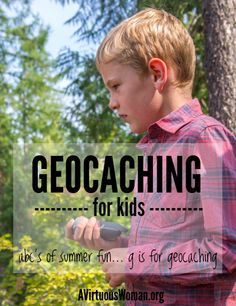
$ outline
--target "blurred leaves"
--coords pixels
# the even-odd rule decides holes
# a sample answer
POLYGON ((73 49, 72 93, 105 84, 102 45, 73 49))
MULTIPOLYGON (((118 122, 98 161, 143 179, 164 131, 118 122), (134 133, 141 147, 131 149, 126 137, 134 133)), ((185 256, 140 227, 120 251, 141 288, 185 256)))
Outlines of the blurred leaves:
POLYGON ((42 26, 41 21, 30 12, 30 1, 0 1, 0 79, 0 152, 1 156, 0 163, 0 233, 12 229, 12 146, 14 142, 23 143, 51 141, 58 142, 62 141, 64 137, 61 127, 61 105, 59 101, 60 94, 56 88, 58 77, 55 76, 54 63, 45 49, 45 47, 48 37, 48 29, 42 26))
MULTIPOLYGON (((12 271, 12 261, 10 261, 4 272, 0 270, 0 274, 2 277, 0 284, 0 301, 1 305, 22 305, 26 306, 33 305, 39 305, 43 306, 48 305, 57 305, 70 306, 74 305, 78 298, 79 289, 93 289, 95 288, 100 291, 106 291, 110 289, 102 271, 98 271, 92 268, 88 269, 84 268, 76 272, 65 272, 59 269, 56 273, 46 273, 39 267, 38 273, 31 274, 27 273, 19 274, 21 273, 13 274, 12 271)), ((9 235, 5 235, 0 238, 0 256, 3 251, 9 251, 12 247, 9 235)), ((121 305, 117 302, 105 301, 101 302, 96 301, 86 301, 86 305, 111 305, 121 305)), ((29 237, 23 237, 22 242, 24 247, 29 247, 29 237)))

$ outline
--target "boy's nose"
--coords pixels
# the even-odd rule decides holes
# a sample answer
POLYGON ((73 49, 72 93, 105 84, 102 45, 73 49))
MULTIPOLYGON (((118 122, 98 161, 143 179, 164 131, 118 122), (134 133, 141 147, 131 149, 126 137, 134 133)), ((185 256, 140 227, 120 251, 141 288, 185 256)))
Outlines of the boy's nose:
POLYGON ((111 98, 110 99, 109 104, 109 108, 113 110, 114 110, 118 109, 119 105, 119 103, 115 100, 111 98))

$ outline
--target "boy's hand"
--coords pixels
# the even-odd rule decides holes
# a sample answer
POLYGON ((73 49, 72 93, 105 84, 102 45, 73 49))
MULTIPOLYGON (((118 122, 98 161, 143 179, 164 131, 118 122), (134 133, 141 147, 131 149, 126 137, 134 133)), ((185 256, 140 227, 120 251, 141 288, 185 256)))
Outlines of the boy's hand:
POLYGON ((74 234, 73 231, 72 226, 74 222, 74 219, 71 219, 67 224, 65 229, 66 237, 72 240, 78 241, 77 242, 81 245, 89 249, 98 250, 102 249, 104 250, 108 250, 113 248, 117 248, 121 246, 121 241, 120 237, 113 241, 107 241, 103 240, 100 236, 100 229, 99 222, 95 219, 97 218, 93 217, 89 219, 85 217, 80 217, 80 221, 78 225, 77 225, 74 234))
MULTIPOLYGON (((115 249, 109 250, 109 253, 111 253, 111 261, 104 261, 103 263, 102 258, 100 261, 102 268, 105 273, 106 279, 111 287, 117 287, 121 285, 125 280, 125 259, 128 249, 126 248, 117 248, 115 249)), ((108 256, 107 256, 108 259, 110 257, 108 256)), ((106 258, 106 256, 102 257, 106 258)))

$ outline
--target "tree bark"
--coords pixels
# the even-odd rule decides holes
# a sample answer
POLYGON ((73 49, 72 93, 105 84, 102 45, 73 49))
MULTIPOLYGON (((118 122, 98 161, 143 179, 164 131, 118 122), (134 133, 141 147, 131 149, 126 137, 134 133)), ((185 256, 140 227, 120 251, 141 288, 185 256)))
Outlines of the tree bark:
POLYGON ((205 51, 205 64, 207 79, 209 94, 209 114, 219 120, 225 125, 236 135, 236 0, 202 0, 203 15, 204 23, 205 51))

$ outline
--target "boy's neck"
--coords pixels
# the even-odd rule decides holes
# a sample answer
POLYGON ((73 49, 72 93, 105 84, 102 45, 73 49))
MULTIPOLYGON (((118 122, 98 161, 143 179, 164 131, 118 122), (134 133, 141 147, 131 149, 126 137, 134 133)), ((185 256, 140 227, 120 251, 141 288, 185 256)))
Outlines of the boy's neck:
POLYGON ((190 90, 185 90, 176 88, 173 90, 170 88, 169 90, 165 90, 162 95, 163 103, 163 108, 162 117, 164 117, 166 116, 170 113, 177 110, 178 109, 185 104, 190 102, 192 99, 192 95, 190 90))

